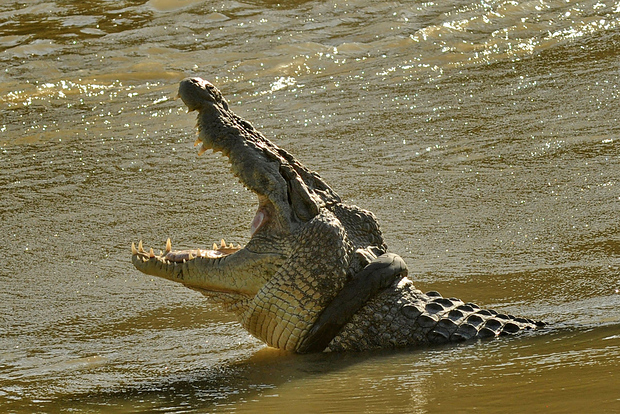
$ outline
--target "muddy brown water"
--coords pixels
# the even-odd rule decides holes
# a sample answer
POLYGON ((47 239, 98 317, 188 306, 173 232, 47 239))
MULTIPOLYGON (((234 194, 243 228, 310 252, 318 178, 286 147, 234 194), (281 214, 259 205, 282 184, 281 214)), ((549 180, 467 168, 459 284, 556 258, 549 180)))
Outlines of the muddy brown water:
POLYGON ((0 273, 0 408, 5 413, 56 412, 339 412, 364 413, 620 412, 620 84, 620 3, 610 0, 379 2, 370 1, 212 2, 188 0, 45 2, 1 2, 0 8, 0 230, 5 248, 0 273), (507 312, 549 321, 549 329, 539 334, 435 348, 346 354, 295 356, 266 348, 241 329, 229 315, 188 289, 138 273, 130 264, 130 242, 140 240, 161 249, 169 236, 177 248, 207 246, 223 237, 236 244, 246 242, 257 200, 230 175, 226 163, 210 152, 199 158, 193 146, 194 120, 174 97, 179 79, 199 75, 217 84, 236 111, 323 176, 347 202, 372 210, 379 218, 391 250, 407 260, 415 285, 507 312))

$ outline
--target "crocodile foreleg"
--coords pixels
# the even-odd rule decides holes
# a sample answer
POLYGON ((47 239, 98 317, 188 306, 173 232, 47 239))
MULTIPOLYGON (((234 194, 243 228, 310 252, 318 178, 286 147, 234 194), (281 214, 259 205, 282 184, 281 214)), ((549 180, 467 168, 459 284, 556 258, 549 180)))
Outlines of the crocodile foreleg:
POLYGON ((386 288, 407 275, 408 271, 406 264, 400 256, 392 253, 386 253, 376 258, 361 271, 354 275, 352 279, 346 283, 337 295, 322 312, 297 350, 299 353, 318 352, 323 351, 342 328, 351 318, 361 308, 382 289, 386 288))

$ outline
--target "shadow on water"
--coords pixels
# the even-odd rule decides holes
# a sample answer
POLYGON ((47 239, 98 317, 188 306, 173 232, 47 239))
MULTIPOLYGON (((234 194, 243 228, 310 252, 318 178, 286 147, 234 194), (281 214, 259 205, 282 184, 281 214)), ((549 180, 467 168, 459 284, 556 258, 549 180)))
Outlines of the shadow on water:
POLYGON ((137 387, 83 394, 63 398, 62 401, 51 401, 43 410, 66 409, 80 407, 85 410, 103 412, 149 412, 161 410, 170 411, 197 411, 220 408, 231 407, 237 404, 255 401, 261 398, 278 397, 278 388, 287 383, 308 381, 309 378, 341 371, 355 364, 361 364, 373 359, 394 355, 396 351, 353 353, 296 355, 270 348, 262 348, 245 360, 201 369, 185 375, 178 375, 137 387))
MULTIPOLYGON (((298 355, 270 348, 261 348, 245 359, 216 365, 126 388, 66 396, 61 399, 37 406, 44 412, 72 410, 95 412, 126 412, 141 413, 161 411, 172 412, 268 412, 293 409, 297 404, 305 410, 320 412, 391 412, 408 409, 412 412, 444 412, 452 407, 474 407, 482 394, 486 395, 486 404, 501 404, 507 408, 523 407, 520 392, 535 386, 541 390, 531 396, 530 407, 545 407, 551 394, 572 392, 568 390, 554 390, 548 382, 578 367, 588 388, 594 388, 605 382, 605 378, 595 377, 601 365, 609 365, 609 350, 620 346, 620 326, 617 322, 595 326, 580 326, 566 323, 551 325, 539 331, 498 339, 413 349, 384 350, 355 353, 329 353, 298 355), (452 397, 446 396, 445 389, 451 389, 452 397), (592 367, 598 367, 597 372, 591 373, 592 367)), ((602 408, 614 406, 604 385, 598 394, 607 397, 600 402, 602 408)), ((577 380, 577 387, 585 387, 577 380)))
POLYGON ((161 410, 170 411, 197 411, 228 407, 265 398, 278 396, 278 388, 284 384, 298 381, 303 382, 314 376, 324 375, 343 370, 353 365, 363 363, 371 358, 379 358, 383 355, 393 355, 387 352, 345 353, 332 353, 297 355, 271 348, 261 348, 246 359, 199 369, 189 373, 171 376, 158 381, 119 390, 105 390, 98 393, 81 394, 51 402, 50 406, 62 409, 79 407, 89 411, 112 412, 116 411, 149 412, 161 410))

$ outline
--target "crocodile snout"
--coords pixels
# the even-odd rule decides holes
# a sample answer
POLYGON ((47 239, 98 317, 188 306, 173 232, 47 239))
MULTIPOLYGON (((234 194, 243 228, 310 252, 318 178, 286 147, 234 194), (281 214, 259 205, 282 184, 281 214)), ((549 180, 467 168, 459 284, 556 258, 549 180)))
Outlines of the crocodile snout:
POLYGON ((200 78, 186 78, 180 82, 178 94, 188 108, 190 112, 198 109, 206 103, 213 104, 222 104, 222 97, 220 92, 209 82, 200 78))

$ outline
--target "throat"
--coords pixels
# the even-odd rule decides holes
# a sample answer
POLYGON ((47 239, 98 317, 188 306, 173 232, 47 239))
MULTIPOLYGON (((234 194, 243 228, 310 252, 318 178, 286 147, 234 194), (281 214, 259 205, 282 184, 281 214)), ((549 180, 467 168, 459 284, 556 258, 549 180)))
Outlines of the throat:
POLYGON ((266 222, 266 215, 265 211, 261 208, 259 208, 251 224, 250 231, 252 237, 256 231, 266 222))

